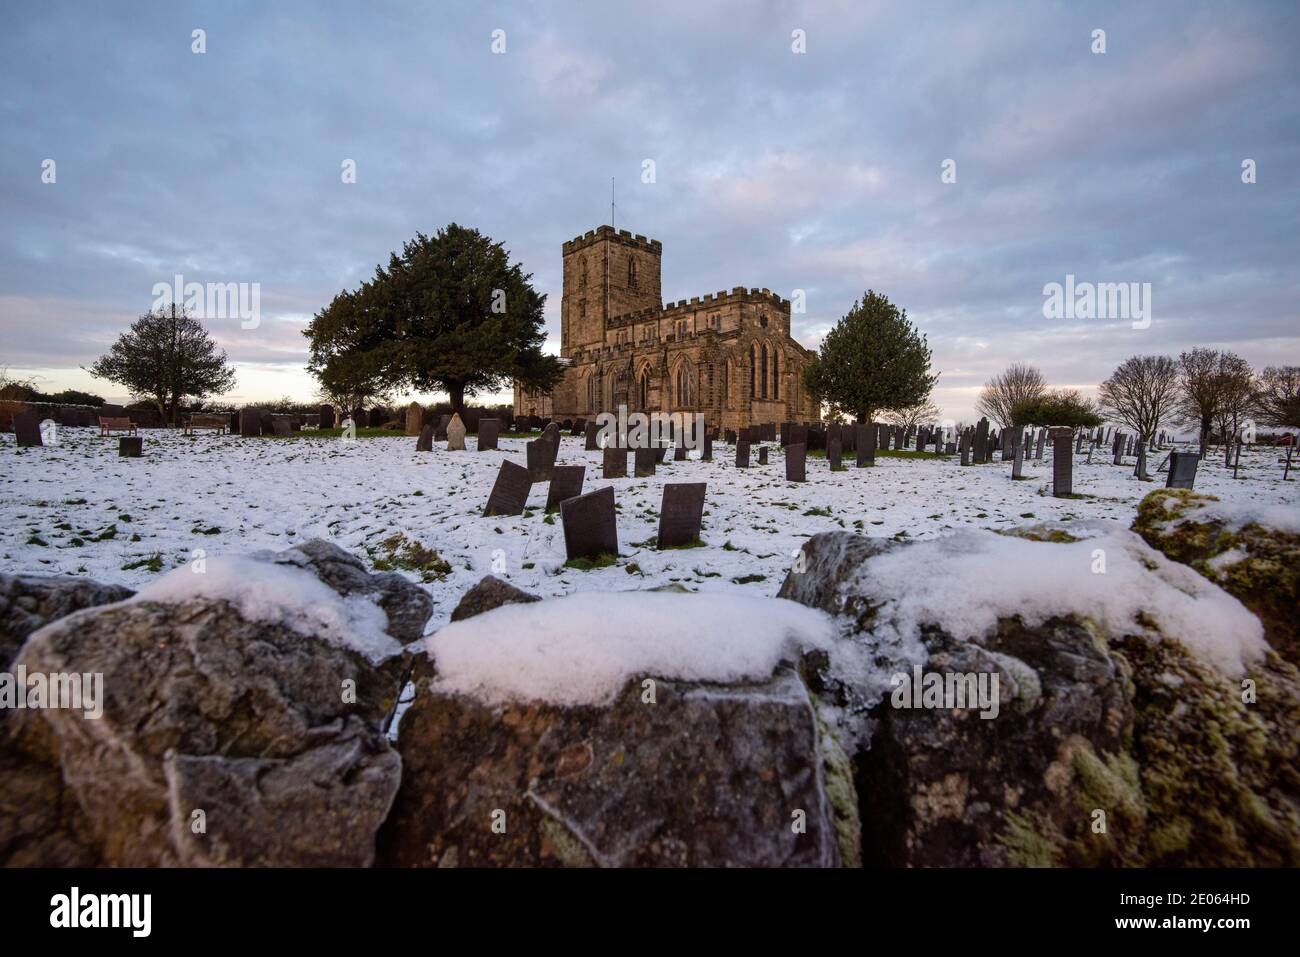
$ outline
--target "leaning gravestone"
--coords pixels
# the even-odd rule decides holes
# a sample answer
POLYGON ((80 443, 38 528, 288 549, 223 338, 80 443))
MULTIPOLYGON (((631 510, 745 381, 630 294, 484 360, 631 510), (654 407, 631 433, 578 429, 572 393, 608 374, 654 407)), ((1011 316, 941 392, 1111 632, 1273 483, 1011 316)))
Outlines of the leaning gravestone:
POLYGON ((860 468, 874 464, 876 445, 876 430, 874 424, 864 423, 855 426, 856 464, 860 468))
POLYGON ((434 437, 435 441, 446 441, 447 437, 447 428, 452 416, 448 414, 439 415, 435 429, 434 437))
POLYGON ((585 465, 577 465, 561 466, 557 465, 552 470, 552 476, 549 486, 545 509, 549 512, 559 507, 564 500, 581 495, 585 473, 585 465))
POLYGON ((605 555, 617 556, 618 548, 614 491, 612 486, 607 486, 596 491, 563 501, 560 507, 567 557, 570 561, 581 558, 595 559, 605 555))
POLYGON ((411 402, 407 409, 405 420, 405 434, 408 436, 416 436, 420 435, 423 425, 423 409, 417 402, 411 402))
POLYGON ((142 457, 142 437, 138 436, 124 436, 119 438, 119 457, 142 457))
POLYGON ((545 435, 526 443, 526 458, 528 471, 533 481, 549 481, 551 477, 551 471, 555 464, 557 453, 557 446, 545 435))
POLYGON ((647 447, 636 448, 634 454, 634 460, 635 476, 639 478, 653 476, 656 471, 656 465, 659 450, 647 447))
POLYGON ((805 444, 791 444, 786 449, 785 467, 786 471, 786 480, 794 482, 806 482, 806 456, 807 448, 805 444))
POLYGON ((422 426, 421 431, 417 440, 416 452, 432 452, 433 430, 432 425, 426 424, 422 426))
POLYGON ((599 425, 594 421, 587 421, 584 426, 585 442, 585 451, 598 450, 598 439, 599 425))
POLYGON ((520 515, 524 510, 532 482, 529 470, 508 460, 503 460, 484 512, 484 516, 503 515, 520 515))
POLYGON ((260 409, 252 408, 245 408, 240 411, 240 420, 239 427, 240 435, 244 437, 256 437, 262 434, 260 409))
POLYGON ((1194 452, 1171 452, 1169 459, 1169 466, 1166 487, 1178 489, 1193 489, 1198 465, 1198 454, 1194 452))
POLYGON ((713 457, 712 447, 713 439, 713 434, 706 431, 703 440, 703 445, 701 461, 712 461, 713 457))
POLYGON ((737 468, 748 468, 750 464, 749 459, 750 444, 746 441, 737 441, 736 446, 736 455, 735 464, 737 468))
POLYGON ((758 465, 767 465, 768 461, 769 447, 765 445, 759 447, 758 452, 758 465))
POLYGON ((690 545, 699 541, 706 482, 693 483, 672 483, 664 485, 660 514, 657 547, 661 549, 690 545))
POLYGON ((477 451, 494 450, 498 448, 498 439, 500 428, 500 420, 489 418, 481 418, 478 423, 477 440, 477 451))
POLYGON ((1072 478, 1073 458, 1071 450, 1071 429, 1064 427, 1052 428, 1053 452, 1053 497, 1063 497, 1072 495, 1072 478))
POLYGON ((17 447, 41 447, 43 444, 41 435, 39 414, 32 412, 21 412, 13 415, 13 426, 16 439, 17 447))
POLYGON ((603 449, 603 477, 607 479, 614 478, 625 478, 627 474, 627 449, 610 446, 603 449))
POLYGON ((838 434, 832 437, 828 435, 826 451, 826 455, 832 471, 839 471, 843 469, 842 462, 842 451, 840 438, 838 434))
POLYGON ((453 415, 447 426, 446 432, 447 436, 447 451, 466 451, 465 443, 466 429, 458 413, 453 415))

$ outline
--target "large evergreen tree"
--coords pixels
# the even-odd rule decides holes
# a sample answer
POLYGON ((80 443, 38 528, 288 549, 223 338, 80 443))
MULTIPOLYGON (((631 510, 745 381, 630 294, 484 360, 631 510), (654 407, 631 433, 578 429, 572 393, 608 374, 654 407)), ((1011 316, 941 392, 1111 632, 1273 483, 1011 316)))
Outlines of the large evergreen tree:
POLYGON ((901 311, 884 296, 869 290, 823 339, 819 355, 805 370, 805 383, 810 391, 833 408, 855 417, 858 422, 869 422, 878 411, 921 405, 928 399, 938 375, 929 372, 931 353, 924 338, 901 311))
POLYGON ((341 293, 315 317, 305 332, 312 344, 309 370, 334 392, 344 383, 359 393, 408 388, 419 392, 444 391, 454 410, 463 413, 465 397, 500 389, 515 378, 532 387, 551 388, 564 372, 557 359, 542 353, 544 295, 536 292, 518 263, 512 264, 503 245, 473 230, 452 223, 432 236, 419 234, 355 291, 341 293))
POLYGON ((226 353, 219 350, 199 321, 186 313, 183 306, 174 303, 167 309, 160 309, 143 315, 115 341, 108 354, 99 358, 88 370, 92 375, 126 387, 133 395, 145 397, 154 402, 166 422, 177 424, 180 406, 185 399, 198 400, 230 391, 235 385, 235 372, 228 366, 226 353))

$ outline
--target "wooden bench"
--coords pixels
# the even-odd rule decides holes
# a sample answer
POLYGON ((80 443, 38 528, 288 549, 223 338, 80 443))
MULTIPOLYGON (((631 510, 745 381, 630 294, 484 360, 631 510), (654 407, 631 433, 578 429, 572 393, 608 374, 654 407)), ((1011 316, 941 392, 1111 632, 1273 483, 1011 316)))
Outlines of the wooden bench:
POLYGON ((131 435, 137 434, 137 427, 129 418, 121 417, 106 417, 100 416, 99 423, 101 430, 101 436, 106 436, 115 431, 124 431, 131 435))
POLYGON ((195 414, 188 417, 184 427, 184 435, 191 435, 198 429, 214 429, 223 434, 228 430, 230 421, 228 416, 195 414))

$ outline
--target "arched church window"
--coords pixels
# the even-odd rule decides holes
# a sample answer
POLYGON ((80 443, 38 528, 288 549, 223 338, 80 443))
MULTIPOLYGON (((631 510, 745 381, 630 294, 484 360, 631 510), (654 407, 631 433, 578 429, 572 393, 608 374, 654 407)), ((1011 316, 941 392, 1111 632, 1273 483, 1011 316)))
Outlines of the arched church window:
POLYGON ((635 257, 629 255, 628 266, 628 287, 634 289, 638 286, 636 263, 635 257))
POLYGON ((775 400, 780 398, 779 379, 779 360, 778 353, 774 350, 772 356, 772 398, 775 400))
POLYGON ((761 348, 760 375, 760 396, 765 399, 768 397, 768 350, 766 344, 763 344, 761 348))

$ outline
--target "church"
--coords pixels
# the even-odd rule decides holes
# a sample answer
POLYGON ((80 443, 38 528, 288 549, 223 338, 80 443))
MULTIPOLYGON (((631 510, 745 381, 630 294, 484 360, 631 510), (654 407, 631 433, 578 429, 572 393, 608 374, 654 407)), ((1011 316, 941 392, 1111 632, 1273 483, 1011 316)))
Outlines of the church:
POLYGON ((559 419, 588 418, 626 406, 629 412, 703 413, 710 428, 736 429, 767 422, 810 422, 820 419, 818 404, 803 387, 803 370, 814 355, 791 337, 791 302, 765 289, 740 287, 666 304, 661 299, 662 242, 604 225, 563 244, 563 286, 561 304, 561 356, 567 372, 550 394, 514 385, 514 414, 559 419))

